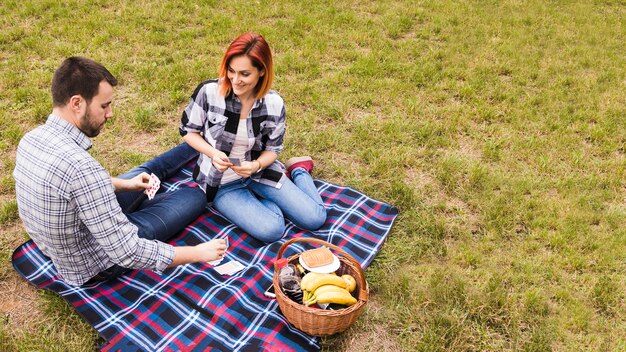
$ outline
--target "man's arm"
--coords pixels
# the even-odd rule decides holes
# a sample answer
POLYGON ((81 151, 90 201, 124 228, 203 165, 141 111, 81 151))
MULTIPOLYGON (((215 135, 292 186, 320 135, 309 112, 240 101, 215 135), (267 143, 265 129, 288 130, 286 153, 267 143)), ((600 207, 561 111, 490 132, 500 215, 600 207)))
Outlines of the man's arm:
POLYGON ((115 189, 115 192, 138 191, 142 191, 148 189, 149 185, 150 175, 144 172, 136 176, 131 179, 123 179, 115 177, 111 177, 111 181, 115 189))
POLYGON ((103 167, 93 158, 85 158, 85 160, 75 164, 68 196, 76 206, 76 211, 79 218, 113 263, 127 268, 148 269, 161 273, 172 261, 175 255, 174 249, 171 245, 161 242, 142 239, 137 235, 138 230, 136 226, 130 222, 121 209, 115 195, 112 191, 112 179, 103 167))
POLYGON ((224 239, 216 239, 199 244, 195 246, 175 246, 174 248, 175 254, 174 259, 168 267, 172 267, 183 264, 199 262, 207 262, 217 260, 223 257, 224 253, 227 248, 226 243, 224 239))
MULTIPOLYGON (((187 263, 218 260, 223 254, 226 246, 224 239, 217 239, 194 246, 185 246, 177 247, 158 241, 151 241, 137 237, 137 229, 122 212, 114 195, 110 190, 109 177, 105 170, 94 160, 90 160, 84 165, 78 165, 77 172, 75 176, 71 193, 77 208, 79 217, 113 262, 126 268, 141 268, 162 272, 165 268, 187 263)), ((134 189, 123 185, 131 184, 142 179, 141 174, 130 180, 116 179, 121 182, 123 189, 134 189)))

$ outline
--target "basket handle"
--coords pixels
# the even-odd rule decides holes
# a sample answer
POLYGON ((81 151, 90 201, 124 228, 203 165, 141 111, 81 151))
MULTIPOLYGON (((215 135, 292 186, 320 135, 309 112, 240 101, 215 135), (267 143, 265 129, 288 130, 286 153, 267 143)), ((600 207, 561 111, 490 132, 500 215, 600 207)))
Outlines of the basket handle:
MULTIPOLYGON (((279 249, 277 259, 281 259, 288 246, 294 243, 300 242, 307 243, 312 243, 324 246, 327 246, 342 254, 348 260, 353 263, 360 273, 359 277, 360 281, 359 289, 360 288, 358 296, 359 300, 367 301, 368 296, 367 294, 366 287, 367 283, 365 279, 365 275, 361 267, 360 263, 356 261, 353 257, 346 252, 340 248, 332 244, 322 240, 314 238, 301 237, 297 238, 292 238, 283 243, 279 249)), ((275 271, 276 269, 276 263, 275 265, 275 271)))

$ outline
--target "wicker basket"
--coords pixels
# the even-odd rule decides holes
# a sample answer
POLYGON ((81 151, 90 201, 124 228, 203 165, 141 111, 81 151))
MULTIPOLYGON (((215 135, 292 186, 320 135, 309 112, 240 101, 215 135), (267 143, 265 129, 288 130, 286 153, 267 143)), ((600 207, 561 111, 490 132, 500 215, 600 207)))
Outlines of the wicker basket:
MULTIPOLYGON (((311 335, 318 336, 330 335, 344 331, 354 323, 362 312, 369 295, 369 290, 364 273, 359 263, 347 253, 338 247, 321 240, 310 238, 294 238, 285 242, 281 247, 278 253, 277 260, 281 258, 287 247, 295 242, 306 242, 326 246, 342 255, 338 256, 341 264, 340 268, 336 271, 337 275, 351 274, 358 283, 354 292, 357 293, 357 303, 344 309, 332 310, 325 310, 306 306, 290 299, 282 290, 279 283, 278 269, 275 264, 273 280, 277 300, 281 311, 290 323, 299 329, 311 335)), ((287 258, 289 263, 297 264, 300 253, 287 258)))

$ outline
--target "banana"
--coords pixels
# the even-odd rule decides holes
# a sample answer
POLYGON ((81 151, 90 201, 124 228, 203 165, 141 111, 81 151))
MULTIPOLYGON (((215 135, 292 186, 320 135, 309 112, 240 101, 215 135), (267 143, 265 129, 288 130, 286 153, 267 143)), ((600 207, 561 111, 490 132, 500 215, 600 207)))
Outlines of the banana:
POLYGON ((309 272, 301 279, 300 286, 303 292, 303 304, 307 305, 307 306, 317 302, 320 296, 324 299, 333 299, 337 298, 340 302, 335 303, 348 302, 353 302, 348 297, 348 296, 353 298, 355 304, 356 301, 350 294, 347 289, 351 287, 353 291, 356 283, 352 277, 348 275, 344 275, 350 278, 346 278, 338 276, 334 273, 328 274, 324 274, 309 272), (350 277, 355 285, 351 285, 350 277))
POLYGON ((308 286, 310 281, 315 280, 313 279, 321 275, 325 275, 319 273, 309 272, 303 276, 301 280, 300 285, 303 290, 306 290, 311 291, 307 289, 308 286))
POLYGON ((322 293, 327 292, 334 292, 349 293, 347 290, 338 286, 332 285, 323 285, 319 287, 312 293, 312 296, 317 296, 322 293))
POLYGON ((333 274, 318 274, 305 281, 306 276, 310 275, 312 273, 308 273, 305 277, 301 282, 301 289, 311 292, 315 291, 317 288, 323 285, 333 285, 338 286, 345 289, 348 286, 345 280, 338 276, 333 274))
POLYGON ((307 296, 308 298, 303 303, 308 306, 315 303, 319 301, 319 297, 333 297, 338 296, 336 297, 352 296, 346 289, 333 285, 323 285, 319 287, 313 292, 308 292, 307 296))
POLYGON ((357 303, 357 300, 351 294, 344 290, 346 292, 336 291, 323 292, 316 296, 315 302, 310 303, 308 304, 317 303, 333 303, 345 305, 350 306, 357 303))
POLYGON ((351 293, 352 292, 353 292, 356 287, 356 281, 354 277, 348 274, 346 274, 341 276, 341 278, 345 280, 347 285, 346 289, 351 293))

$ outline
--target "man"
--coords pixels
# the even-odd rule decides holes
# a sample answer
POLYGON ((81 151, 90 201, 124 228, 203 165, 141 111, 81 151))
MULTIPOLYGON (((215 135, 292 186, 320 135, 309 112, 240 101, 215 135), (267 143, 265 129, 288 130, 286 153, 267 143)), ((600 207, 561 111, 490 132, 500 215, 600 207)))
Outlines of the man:
POLYGON ((158 193, 150 201, 145 194, 152 172, 162 180, 170 176, 198 153, 184 143, 117 178, 111 178, 104 168, 87 151, 91 146, 91 138, 98 135, 112 114, 111 104, 116 78, 103 66, 87 58, 72 57, 65 60, 55 73, 52 82, 53 109, 45 124, 26 134, 19 143, 14 173, 16 194, 20 216, 30 236, 44 254, 49 256, 64 281, 74 286, 110 279, 134 268, 147 269, 160 272, 169 267, 187 263, 217 260, 223 257, 226 246, 224 239, 214 240, 194 246, 172 246, 163 242, 176 234, 201 214, 206 204, 204 192, 196 187, 183 188, 174 192, 158 193))

